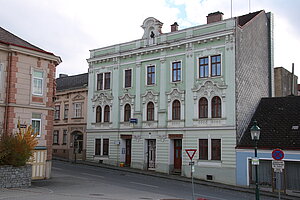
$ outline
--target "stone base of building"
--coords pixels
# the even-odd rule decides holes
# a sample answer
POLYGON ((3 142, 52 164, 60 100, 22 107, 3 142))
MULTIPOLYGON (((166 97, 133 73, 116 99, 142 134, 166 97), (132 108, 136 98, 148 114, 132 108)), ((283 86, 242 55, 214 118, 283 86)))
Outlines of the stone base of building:
POLYGON ((15 167, 7 165, 3 165, 5 166, 0 166, 0 188, 23 188, 30 187, 31 185, 32 170, 32 166, 30 165, 23 166, 19 167, 15 167))

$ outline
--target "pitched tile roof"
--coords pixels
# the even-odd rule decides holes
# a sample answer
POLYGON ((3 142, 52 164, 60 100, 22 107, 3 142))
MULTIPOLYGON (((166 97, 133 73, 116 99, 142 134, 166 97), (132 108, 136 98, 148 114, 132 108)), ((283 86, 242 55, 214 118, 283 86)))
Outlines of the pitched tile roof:
POLYGON ((273 149, 277 148, 286 149, 291 149, 300 150, 300 96, 290 96, 286 97, 262 98, 258 107, 248 127, 244 133, 242 138, 236 148, 253 148, 254 143, 251 139, 250 129, 253 125, 253 121, 256 120, 258 125, 261 129, 260 138, 258 142, 258 148, 263 149, 273 149))
POLYGON ((48 52, 40 48, 35 46, 24 40, 13 34, 6 30, 1 27, 0 28, 0 43, 3 43, 8 45, 12 45, 16 46, 21 47, 32 50, 53 55, 53 53, 48 52))
POLYGON ((81 74, 72 76, 61 77, 56 79, 56 90, 59 91, 84 88, 88 86, 88 73, 83 73, 85 74, 81 74))

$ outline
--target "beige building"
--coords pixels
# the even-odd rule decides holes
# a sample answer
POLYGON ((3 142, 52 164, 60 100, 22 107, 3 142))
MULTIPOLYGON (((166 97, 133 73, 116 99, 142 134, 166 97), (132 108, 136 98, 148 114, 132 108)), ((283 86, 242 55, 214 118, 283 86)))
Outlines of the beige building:
POLYGON ((43 50, 29 43, 0 27, 0 134, 12 134, 18 130, 17 124, 19 120, 23 128, 31 124, 36 132, 39 132, 38 137, 38 144, 34 153, 35 159, 32 173, 33 179, 38 179, 49 178, 51 174, 53 118, 53 107, 54 109, 53 99, 55 91, 55 78, 56 66, 61 63, 60 57, 56 56, 52 53, 43 50))
POLYGON ((58 158, 62 158, 70 160, 85 159, 86 151, 86 125, 87 103, 88 81, 88 73, 73 76, 69 76, 62 74, 56 80, 56 95, 54 117, 53 145, 53 156, 58 158))
POLYGON ((274 67, 274 72, 275 90, 275 97, 283 97, 291 95, 293 95, 297 96, 298 94, 298 77, 295 75, 294 75, 286 69, 282 67, 276 67, 275 69, 274 67))

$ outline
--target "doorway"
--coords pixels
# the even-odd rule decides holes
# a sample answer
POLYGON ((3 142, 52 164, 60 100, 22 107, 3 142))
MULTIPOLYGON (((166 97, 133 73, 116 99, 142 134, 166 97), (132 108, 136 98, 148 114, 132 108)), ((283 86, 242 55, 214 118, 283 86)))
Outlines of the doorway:
POLYGON ((152 139, 148 140, 148 153, 147 151, 148 155, 148 168, 149 170, 154 169, 155 169, 156 155, 156 140, 152 139))
POLYGON ((131 163, 131 139, 126 139, 125 141, 126 145, 125 160, 125 166, 129 167, 131 163))
POLYGON ((75 157, 75 160, 82 160, 83 158, 83 134, 79 132, 74 132, 73 135, 73 142, 74 146, 73 153, 75 157))
POLYGON ((182 162, 182 140, 180 139, 174 139, 174 172, 181 172, 182 162))

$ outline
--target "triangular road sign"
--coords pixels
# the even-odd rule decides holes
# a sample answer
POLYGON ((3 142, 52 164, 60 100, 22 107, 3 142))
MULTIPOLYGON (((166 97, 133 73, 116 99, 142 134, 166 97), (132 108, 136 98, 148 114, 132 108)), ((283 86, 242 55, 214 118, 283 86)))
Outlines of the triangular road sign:
POLYGON ((192 160, 197 150, 198 149, 185 149, 186 152, 190 159, 192 160))

